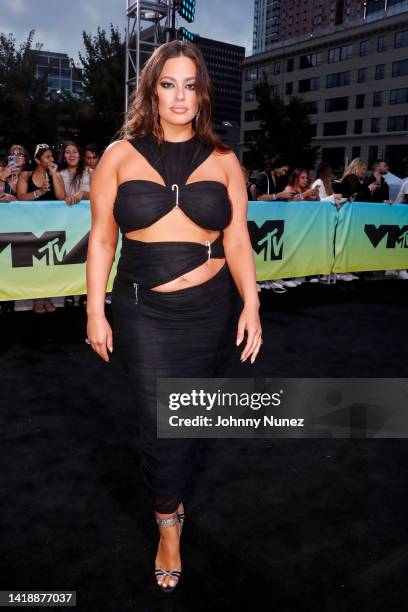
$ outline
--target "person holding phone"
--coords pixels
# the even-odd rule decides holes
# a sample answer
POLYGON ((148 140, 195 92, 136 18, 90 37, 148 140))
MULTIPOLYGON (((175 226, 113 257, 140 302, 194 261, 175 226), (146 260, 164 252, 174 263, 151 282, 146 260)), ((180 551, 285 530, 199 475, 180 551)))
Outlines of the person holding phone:
POLYGON ((287 186, 282 193, 287 194, 287 199, 294 201, 314 201, 319 200, 319 190, 317 187, 309 188, 309 178, 308 171, 303 168, 297 168, 292 173, 289 178, 287 186))
POLYGON ((0 202, 11 202, 17 200, 17 183, 20 175, 28 161, 28 154, 26 150, 22 145, 14 144, 9 148, 7 160, 0 169, 0 202))
POLYGON ((357 201, 370 202, 371 200, 371 194, 374 189, 376 189, 376 185, 370 188, 364 181, 364 177, 367 171, 367 163, 361 158, 354 158, 345 169, 341 179, 339 190, 345 198, 357 201))
POLYGON ((370 202, 386 203, 390 202, 389 186, 383 176, 388 173, 388 166, 384 160, 379 159, 375 161, 372 167, 372 174, 365 179, 365 183, 370 191, 370 202))
POLYGON ((262 172, 259 175, 256 182, 255 197, 256 200, 264 201, 287 200, 287 195, 284 191, 287 181, 286 176, 289 170, 289 160, 284 155, 276 155, 271 161, 268 167, 262 172))

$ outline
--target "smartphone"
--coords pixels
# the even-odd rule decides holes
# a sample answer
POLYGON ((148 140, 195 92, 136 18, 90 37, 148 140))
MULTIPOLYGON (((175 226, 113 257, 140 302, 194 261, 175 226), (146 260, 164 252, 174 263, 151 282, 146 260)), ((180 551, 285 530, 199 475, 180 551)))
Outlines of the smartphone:
POLYGON ((16 166, 17 164, 17 156, 15 155, 9 155, 8 158, 8 165, 12 165, 16 166))

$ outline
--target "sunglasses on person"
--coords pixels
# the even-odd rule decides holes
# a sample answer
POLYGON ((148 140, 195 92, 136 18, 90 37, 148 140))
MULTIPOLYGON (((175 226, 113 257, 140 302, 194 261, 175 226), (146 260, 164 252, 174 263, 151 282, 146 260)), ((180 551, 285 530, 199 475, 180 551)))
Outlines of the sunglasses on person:
POLYGON ((37 157, 38 154, 41 150, 50 149, 49 145, 47 144, 37 144, 34 155, 34 157, 37 157))

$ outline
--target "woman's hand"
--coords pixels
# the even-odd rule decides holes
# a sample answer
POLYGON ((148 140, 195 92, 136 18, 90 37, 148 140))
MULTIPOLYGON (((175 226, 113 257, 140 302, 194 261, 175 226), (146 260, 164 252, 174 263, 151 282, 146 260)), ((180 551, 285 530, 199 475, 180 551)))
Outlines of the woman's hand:
POLYGON ((249 357, 251 357, 251 364, 254 362, 259 352, 262 342, 262 331, 259 314, 259 305, 245 305, 239 319, 236 345, 239 346, 243 340, 245 329, 247 332, 247 341, 240 358, 242 363, 249 357))
POLYGON ((95 352, 107 362, 109 362, 108 349, 112 354, 113 348, 112 331, 107 319, 103 316, 94 316, 88 315, 87 332, 87 340, 95 352))
POLYGON ((17 201, 17 198, 14 196, 13 195, 4 193, 5 194, 0 195, 0 202, 3 202, 8 203, 13 201, 17 201))
POLYGON ((52 163, 52 162, 48 165, 48 169, 51 175, 55 175, 58 171, 58 167, 56 163, 52 163))
POLYGON ((70 196, 66 197, 65 200, 67 204, 71 206, 72 205, 80 202, 83 198, 83 193, 82 191, 70 196))
POLYGON ((9 164, 0 170, 0 179, 4 181, 8 179, 12 174, 13 176, 13 171, 15 167, 14 165, 10 164, 9 164))

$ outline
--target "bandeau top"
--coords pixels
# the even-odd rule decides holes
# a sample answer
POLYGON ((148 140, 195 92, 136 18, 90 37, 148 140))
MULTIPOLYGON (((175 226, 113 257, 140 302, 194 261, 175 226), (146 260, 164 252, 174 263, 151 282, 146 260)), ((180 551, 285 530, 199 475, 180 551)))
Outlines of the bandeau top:
POLYGON ((221 231, 228 226, 231 220, 231 207, 226 186, 218 180, 202 180, 186 184, 189 177, 211 154, 215 148, 203 143, 195 136, 189 140, 180 142, 159 141, 152 133, 142 137, 138 137, 129 141, 161 176, 165 184, 150 180, 136 179, 126 181, 119 186, 113 212, 115 219, 123 233, 145 228, 151 225, 169 212, 175 207, 179 207, 191 220, 204 229, 221 231))

